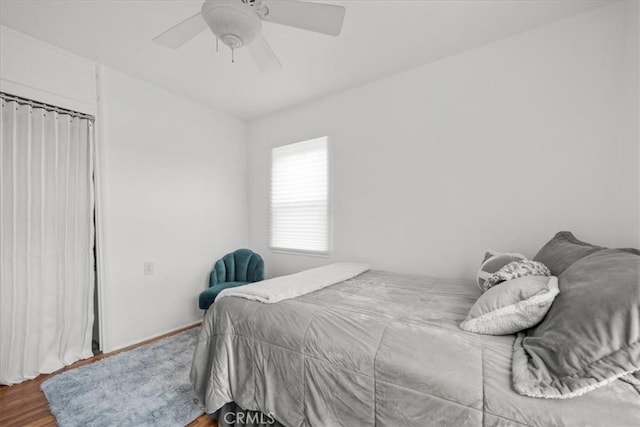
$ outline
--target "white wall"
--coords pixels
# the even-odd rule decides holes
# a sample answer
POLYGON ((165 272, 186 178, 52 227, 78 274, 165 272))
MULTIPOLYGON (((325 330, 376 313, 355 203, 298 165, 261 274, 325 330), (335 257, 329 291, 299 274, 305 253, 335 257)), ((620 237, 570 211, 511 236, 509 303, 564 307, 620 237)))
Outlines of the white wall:
POLYGON ((104 293, 108 330, 104 339, 109 348, 117 348, 156 334, 201 320, 203 312, 197 308, 197 296, 207 285, 209 272, 215 260, 225 253, 247 244, 246 145, 246 126, 243 122, 160 89, 154 86, 104 67, 101 73, 102 90, 100 115, 105 123, 103 135, 105 172, 104 200, 105 226, 104 241, 106 266, 104 293), (155 275, 143 276, 144 261, 154 261, 155 275))
POLYGON ((96 80, 95 63, 83 58, 3 26, 0 26, 0 91, 47 103, 61 107, 94 115, 96 111, 96 80))
POLYGON ((251 122, 249 128, 249 157, 250 245, 265 255, 268 274, 273 276, 339 260, 367 261, 375 268, 450 277, 473 277, 486 248, 522 252, 530 256, 558 230, 572 230, 580 238, 604 245, 640 247, 638 200, 638 68, 637 3, 630 2, 599 9, 299 107, 251 122), (267 248, 269 161, 271 147, 328 134, 332 152, 334 251, 329 259, 272 253, 267 248))
POLYGON ((20 33, 1 26, 0 89, 21 96, 96 115, 99 155, 100 197, 102 268, 103 350, 108 351, 199 321, 203 314, 197 307, 197 295, 206 288, 208 275, 214 261, 228 251, 247 245, 246 123, 210 108, 187 100, 154 86, 119 73, 20 33), (155 275, 143 276, 143 264, 146 260, 155 262, 155 275), (96 81, 96 69, 100 67, 99 102, 96 81))

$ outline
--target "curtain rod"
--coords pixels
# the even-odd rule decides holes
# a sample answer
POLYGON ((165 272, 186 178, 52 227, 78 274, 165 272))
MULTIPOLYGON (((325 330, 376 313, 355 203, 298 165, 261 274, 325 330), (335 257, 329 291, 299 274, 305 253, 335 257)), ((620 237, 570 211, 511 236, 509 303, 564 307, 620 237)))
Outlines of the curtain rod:
POLYGON ((83 118, 93 122, 95 121, 95 116, 55 106, 14 95, 3 92, 0 92, 0 98, 1 98, 7 101, 14 101, 20 104, 29 105, 36 108, 40 108, 56 112, 74 117, 83 118))

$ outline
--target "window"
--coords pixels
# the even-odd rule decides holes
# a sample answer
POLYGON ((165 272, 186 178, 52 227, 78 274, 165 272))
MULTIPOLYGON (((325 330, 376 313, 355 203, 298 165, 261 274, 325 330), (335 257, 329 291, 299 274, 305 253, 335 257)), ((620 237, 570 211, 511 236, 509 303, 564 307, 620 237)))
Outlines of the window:
POLYGON ((272 152, 270 214, 270 248, 275 249, 324 253, 330 252, 330 239, 328 165, 328 147, 327 136, 306 141, 274 148, 272 152))

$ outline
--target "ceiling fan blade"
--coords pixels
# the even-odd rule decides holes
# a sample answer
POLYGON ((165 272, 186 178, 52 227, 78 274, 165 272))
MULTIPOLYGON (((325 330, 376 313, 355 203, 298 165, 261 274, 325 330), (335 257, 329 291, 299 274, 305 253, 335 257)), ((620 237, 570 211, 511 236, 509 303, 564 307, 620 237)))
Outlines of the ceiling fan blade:
POLYGON ((174 49, 178 48, 209 27, 204 20, 200 12, 199 12, 167 30, 153 39, 154 42, 174 49))
POLYGON ((272 0, 265 3, 269 11, 267 15, 263 18, 266 21, 294 27, 335 36, 339 35, 341 30, 346 10, 344 6, 288 0, 272 0))
POLYGON ((260 33, 248 46, 249 49, 257 64, 263 73, 266 73, 280 70, 282 66, 279 60, 266 40, 260 33))

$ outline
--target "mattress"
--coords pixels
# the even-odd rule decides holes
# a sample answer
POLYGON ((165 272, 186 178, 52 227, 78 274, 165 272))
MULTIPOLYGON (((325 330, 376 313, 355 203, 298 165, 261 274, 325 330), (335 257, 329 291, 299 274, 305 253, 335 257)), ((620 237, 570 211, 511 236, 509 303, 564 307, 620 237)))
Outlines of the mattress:
POLYGON ((242 408, 269 414, 286 426, 381 425, 425 426, 429 425, 474 426, 517 425, 547 426, 554 425, 591 425, 640 426, 640 393, 630 384, 620 380, 582 396, 566 400, 548 400, 521 396, 511 386, 511 359, 514 336, 484 336, 463 331, 458 327, 481 292, 473 283, 397 274, 379 271, 369 271, 354 278, 302 296, 272 304, 265 304, 236 297, 225 297, 206 313, 193 360, 191 380, 208 413, 214 413, 227 403, 234 402, 242 408))

